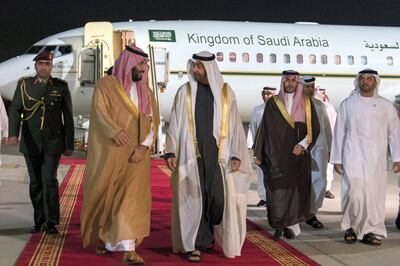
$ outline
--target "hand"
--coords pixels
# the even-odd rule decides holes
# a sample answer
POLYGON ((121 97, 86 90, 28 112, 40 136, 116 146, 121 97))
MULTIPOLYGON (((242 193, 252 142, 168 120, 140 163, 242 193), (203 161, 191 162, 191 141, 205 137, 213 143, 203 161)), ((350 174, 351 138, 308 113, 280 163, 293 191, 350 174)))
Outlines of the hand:
POLYGON ((18 137, 12 136, 14 137, 9 137, 8 140, 8 145, 17 145, 18 143, 18 137))
POLYGON ((394 173, 399 173, 400 171, 400 162, 393 162, 393 165, 394 173))
POLYGON ((65 155, 63 156, 69 156, 73 154, 73 150, 64 150, 63 154, 65 155))
POLYGON ((147 149, 148 147, 144 145, 138 145, 134 150, 129 160, 130 162, 134 162, 136 163, 141 161, 145 158, 147 151, 147 149))
POLYGON ((304 151, 304 147, 298 144, 296 144, 292 152, 294 154, 297 156, 300 156, 304 151))
POLYGON ((241 163, 241 161, 237 159, 231 159, 230 164, 230 169, 232 173, 233 171, 233 173, 239 170, 241 163))
POLYGON ((123 146, 127 145, 131 141, 131 137, 126 131, 122 130, 116 134, 116 135, 112 137, 112 139, 116 144, 118 146, 123 146))
POLYGON ((260 165, 261 165, 262 162, 260 162, 262 161, 257 158, 254 158, 254 160, 255 164, 260 165))
POLYGON ((171 158, 166 159, 167 164, 168 168, 172 171, 174 171, 176 167, 176 158, 171 157, 171 158))
POLYGON ((7 145, 8 143, 8 138, 7 137, 3 137, 1 140, 1 144, 7 145))
POLYGON ((334 170, 341 175, 343 175, 343 165, 341 164, 334 164, 334 170))

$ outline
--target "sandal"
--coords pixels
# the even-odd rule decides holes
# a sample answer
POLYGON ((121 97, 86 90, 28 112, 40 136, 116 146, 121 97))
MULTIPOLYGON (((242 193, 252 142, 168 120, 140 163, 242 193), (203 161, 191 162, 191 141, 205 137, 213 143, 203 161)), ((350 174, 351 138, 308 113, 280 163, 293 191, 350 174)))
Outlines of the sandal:
POLYGON ((351 228, 350 228, 345 231, 344 239, 346 243, 351 244, 355 243, 357 240, 356 234, 355 233, 353 229, 351 228))
POLYGON ((134 251, 125 251, 123 257, 122 261, 124 264, 133 265, 144 265, 145 263, 144 259, 140 256, 134 251))
POLYGON ((368 233, 364 235, 361 241, 362 243, 374 246, 380 246, 381 244, 381 240, 376 237, 373 233, 368 233))
POLYGON ((187 259, 189 262, 193 262, 196 263, 201 261, 201 254, 200 250, 194 249, 196 250, 187 253, 187 259))
POLYGON ((104 244, 100 244, 96 247, 95 254, 100 256, 105 255, 113 253, 112 252, 106 249, 104 244))

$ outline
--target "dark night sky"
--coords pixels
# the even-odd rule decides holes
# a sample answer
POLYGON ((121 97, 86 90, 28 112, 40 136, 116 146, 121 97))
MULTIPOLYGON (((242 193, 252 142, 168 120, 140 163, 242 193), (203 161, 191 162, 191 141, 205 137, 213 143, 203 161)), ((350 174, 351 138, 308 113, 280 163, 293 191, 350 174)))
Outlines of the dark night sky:
POLYGON ((281 22, 292 23, 298 21, 311 21, 323 24, 360 25, 391 26, 400 26, 400 4, 395 0, 383 0, 379 1, 363 0, 355 0, 351 1, 335 0, 326 1, 322 0, 285 1, 281 0, 202 0, 193 1, 187 0, 147 0, 139 1, 135 0, 111 1, 87 0, 53 1, 45 0, 39 1, 29 0, 1 0, 0 11, 0 62, 22 53, 35 42, 52 34, 83 26, 87 21, 109 21, 114 22, 132 20, 175 20, 179 19, 186 20, 194 19, 205 20, 219 20, 281 22))

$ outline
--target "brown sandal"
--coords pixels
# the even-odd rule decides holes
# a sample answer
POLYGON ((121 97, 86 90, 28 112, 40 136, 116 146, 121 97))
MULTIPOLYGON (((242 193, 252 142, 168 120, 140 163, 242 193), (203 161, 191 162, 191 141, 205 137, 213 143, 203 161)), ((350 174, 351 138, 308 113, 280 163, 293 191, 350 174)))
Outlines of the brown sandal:
POLYGON ((112 252, 106 249, 104 244, 99 244, 96 248, 95 252, 97 256, 98 255, 100 256, 105 255, 113 253, 112 252))
POLYGON ((138 255, 135 251, 125 251, 123 257, 122 262, 129 265, 141 265, 145 264, 145 262, 143 258, 138 255))
POLYGON ((187 253, 187 259, 190 263, 191 262, 197 263, 201 261, 201 254, 200 250, 194 249, 196 250, 187 253))

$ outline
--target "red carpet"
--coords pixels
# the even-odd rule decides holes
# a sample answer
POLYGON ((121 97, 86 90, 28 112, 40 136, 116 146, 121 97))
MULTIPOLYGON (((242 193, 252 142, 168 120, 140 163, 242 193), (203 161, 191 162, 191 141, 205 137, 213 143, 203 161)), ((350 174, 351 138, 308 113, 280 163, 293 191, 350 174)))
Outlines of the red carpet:
MULTIPOLYGON (((152 161, 151 168, 151 180, 153 197, 151 231, 150 237, 145 239, 143 243, 137 250, 146 260, 146 265, 280 265, 318 265, 318 264, 283 241, 276 242, 271 239, 271 235, 249 221, 247 236, 242 252, 242 256, 234 259, 229 259, 223 256, 221 249, 217 247, 210 253, 203 253, 202 262, 197 264, 189 263, 182 257, 171 253, 170 222, 171 193, 169 187, 169 178, 163 170, 164 161, 152 161)), ((30 239, 16 264, 17 265, 121 265, 122 254, 118 252, 105 256, 98 256, 94 254, 94 248, 83 249, 80 237, 79 214, 82 201, 82 182, 84 177, 85 161, 80 159, 65 159, 60 163, 72 165, 61 186, 61 212, 60 235, 55 236, 36 234, 30 239)))

